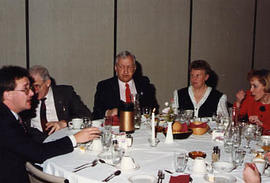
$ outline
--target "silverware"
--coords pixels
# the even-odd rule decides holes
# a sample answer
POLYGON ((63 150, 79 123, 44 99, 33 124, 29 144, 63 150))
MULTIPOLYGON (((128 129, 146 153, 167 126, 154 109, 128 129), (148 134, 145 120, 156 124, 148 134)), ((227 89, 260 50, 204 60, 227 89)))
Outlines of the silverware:
POLYGON ((168 170, 163 170, 166 172, 170 174, 172 174, 174 173, 168 170))
POLYGON ((162 171, 160 178, 160 183, 162 183, 162 182, 165 177, 165 175, 162 171))
POLYGON ((101 181, 103 182, 107 182, 112 179, 112 178, 121 174, 121 172, 122 171, 118 170, 116 171, 112 174, 108 176, 108 177, 101 181))
POLYGON ((97 160, 101 163, 109 165, 113 167, 117 166, 109 163, 108 163, 102 159, 97 160))
POLYGON ((162 171, 160 170, 158 170, 158 179, 157 183, 160 183, 161 177, 162 175, 162 171))
POLYGON ((79 166, 74 168, 75 169, 79 169, 87 165, 89 165, 96 164, 98 160, 96 159, 92 161, 93 162, 83 164, 79 166))
POLYGON ((85 165, 80 168, 76 169, 77 170, 71 171, 74 173, 89 167, 93 167, 97 165, 97 161, 95 161, 90 165, 85 165))

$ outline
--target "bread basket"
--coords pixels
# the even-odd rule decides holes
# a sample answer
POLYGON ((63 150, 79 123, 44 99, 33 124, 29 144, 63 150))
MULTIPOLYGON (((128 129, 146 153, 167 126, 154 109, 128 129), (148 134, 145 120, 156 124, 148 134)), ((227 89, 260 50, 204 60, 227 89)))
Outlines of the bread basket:
POLYGON ((202 135, 206 133, 208 131, 209 127, 205 122, 195 121, 191 123, 190 129, 192 129, 194 135, 202 135), (206 125, 203 125, 204 124, 206 125), (197 126, 199 127, 196 127, 197 126))

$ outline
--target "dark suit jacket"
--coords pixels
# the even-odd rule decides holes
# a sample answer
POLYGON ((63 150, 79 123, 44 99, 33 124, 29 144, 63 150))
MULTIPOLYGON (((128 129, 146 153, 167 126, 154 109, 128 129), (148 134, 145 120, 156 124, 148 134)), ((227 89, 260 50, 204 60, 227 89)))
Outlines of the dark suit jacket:
POLYGON ((59 120, 64 120, 69 121, 73 118, 80 117, 91 117, 91 113, 89 109, 87 107, 81 100, 80 96, 77 95, 72 86, 62 85, 56 85, 51 87, 53 92, 55 105, 57 116, 59 120))
MULTIPOLYGON (((101 81, 98 83, 96 91, 94 104, 93 117, 95 119, 99 119, 104 117, 106 110, 116 108, 118 108, 120 104, 120 95, 119 88, 118 77, 114 77, 109 79, 101 81)), ((141 76, 143 77, 137 77, 132 79, 134 80, 137 92, 140 96, 139 100, 140 104, 140 107, 145 107, 145 106, 154 108, 154 107, 158 110, 158 106, 159 108, 155 95, 155 89, 153 85, 152 85, 147 77, 141 76)))
MULTIPOLYGON (((52 90, 54 98, 56 113, 59 120, 64 120, 68 122, 69 121, 73 118, 80 117, 91 117, 91 113, 89 109, 87 107, 81 100, 80 96, 77 95, 72 86, 64 85, 52 85, 52 90)), ((38 102, 36 98, 37 97, 33 97, 32 105, 32 109, 27 111, 22 112, 20 115, 26 123, 29 128, 31 122, 31 118, 35 117, 36 115, 36 109, 38 102)))
POLYGON ((55 156, 71 152, 73 151, 73 146, 71 141, 69 137, 65 137, 56 141, 42 144, 43 143, 38 143, 32 140, 25 129, 14 116, 6 105, 1 102, 0 105, 0 160, 1 164, 0 169, 0 182, 7 183, 25 183, 29 182, 28 176, 25 169, 25 162, 28 161, 36 163, 41 163, 47 159, 55 156))

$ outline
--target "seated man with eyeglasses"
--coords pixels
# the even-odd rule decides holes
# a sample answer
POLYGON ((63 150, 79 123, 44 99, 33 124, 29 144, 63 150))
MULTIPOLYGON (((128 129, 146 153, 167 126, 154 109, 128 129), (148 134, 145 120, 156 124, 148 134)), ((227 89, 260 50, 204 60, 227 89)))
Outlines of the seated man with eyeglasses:
POLYGON ((23 68, 15 66, 6 66, 0 69, 0 137, 0 160, 1 164, 0 169, 0 183, 30 183, 29 178, 25 168, 26 161, 29 161, 33 163, 43 163, 45 160, 56 156, 65 154, 73 151, 77 143, 84 143, 97 138, 100 136, 100 130, 97 128, 86 128, 73 135, 67 136, 51 142, 45 143, 39 143, 33 140, 24 124, 19 115, 19 113, 25 110, 29 110, 31 107, 31 100, 34 94, 30 87, 30 77, 28 71, 23 68))
MULTIPOLYGON (((27 120, 30 126, 36 128, 45 133, 49 135, 56 131, 65 127, 67 127, 67 123, 73 118, 82 117, 91 117, 91 112, 87 107, 81 100, 74 90, 72 86, 62 85, 56 85, 53 83, 48 71, 45 67, 39 65, 35 65, 30 68, 29 72, 34 81, 33 80, 33 85, 37 101, 36 99, 32 101, 34 104, 31 110, 33 116, 32 116, 27 120)), ((27 118, 29 118, 30 111, 26 111, 29 113, 24 115, 27 118)))
POLYGON ((155 88, 150 82, 148 78, 144 76, 139 76, 135 77, 134 74, 136 69, 135 56, 128 51, 124 51, 119 53, 116 57, 116 62, 114 68, 117 76, 99 82, 97 86, 94 103, 93 118, 96 119, 100 119, 106 116, 114 116, 118 114, 118 109, 121 100, 125 102, 131 102, 131 95, 138 94, 139 98, 140 107, 147 107, 156 108, 156 111, 158 111, 158 104, 155 95, 155 88))

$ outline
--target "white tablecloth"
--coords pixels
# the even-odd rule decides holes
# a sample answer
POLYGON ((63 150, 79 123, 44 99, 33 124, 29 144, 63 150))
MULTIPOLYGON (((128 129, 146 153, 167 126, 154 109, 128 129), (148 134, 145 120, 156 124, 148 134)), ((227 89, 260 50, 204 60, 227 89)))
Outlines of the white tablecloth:
MULTIPOLYGON (((230 155, 224 152, 222 143, 211 141, 211 135, 207 134, 200 136, 191 135, 188 139, 180 140, 174 140, 174 144, 164 144, 165 138, 163 134, 158 134, 158 138, 161 140, 157 147, 150 147, 147 140, 151 135, 151 130, 144 126, 139 130, 135 131, 133 135, 134 139, 132 149, 131 156, 140 167, 138 170, 126 172, 122 172, 121 175, 114 178, 109 182, 114 183, 127 183, 129 177, 135 175, 144 174, 156 176, 159 169, 174 171, 173 162, 173 152, 181 150, 192 151, 203 151, 207 153, 206 161, 211 162, 211 155, 213 147, 216 145, 221 148, 221 161, 230 160, 230 155)), ((62 176, 69 179, 70 183, 90 183, 100 182, 105 178, 116 170, 116 168, 100 163, 94 167, 87 168, 75 173, 71 173, 75 166, 76 167, 87 162, 90 162, 97 158, 97 154, 91 151, 81 152, 77 147, 73 152, 65 155, 59 156, 49 159, 43 163, 43 170, 47 173, 59 176, 62 176)), ((72 133, 71 131, 65 128, 48 137, 47 141, 53 140, 72 133)), ((243 167, 239 167, 230 173, 237 178, 237 182, 243 182, 242 177, 242 173, 243 167)), ((206 182, 201 175, 191 175, 194 183, 201 183, 206 182)), ((164 183, 169 182, 171 174, 165 173, 165 178, 164 183)), ((189 168, 192 164, 193 160, 189 159, 186 173, 190 173, 189 168)), ((262 176, 262 182, 270 182, 270 177, 262 176)), ((252 157, 251 155, 246 155, 245 161, 250 161, 252 157)), ((180 175, 175 173, 174 175, 180 175)))

